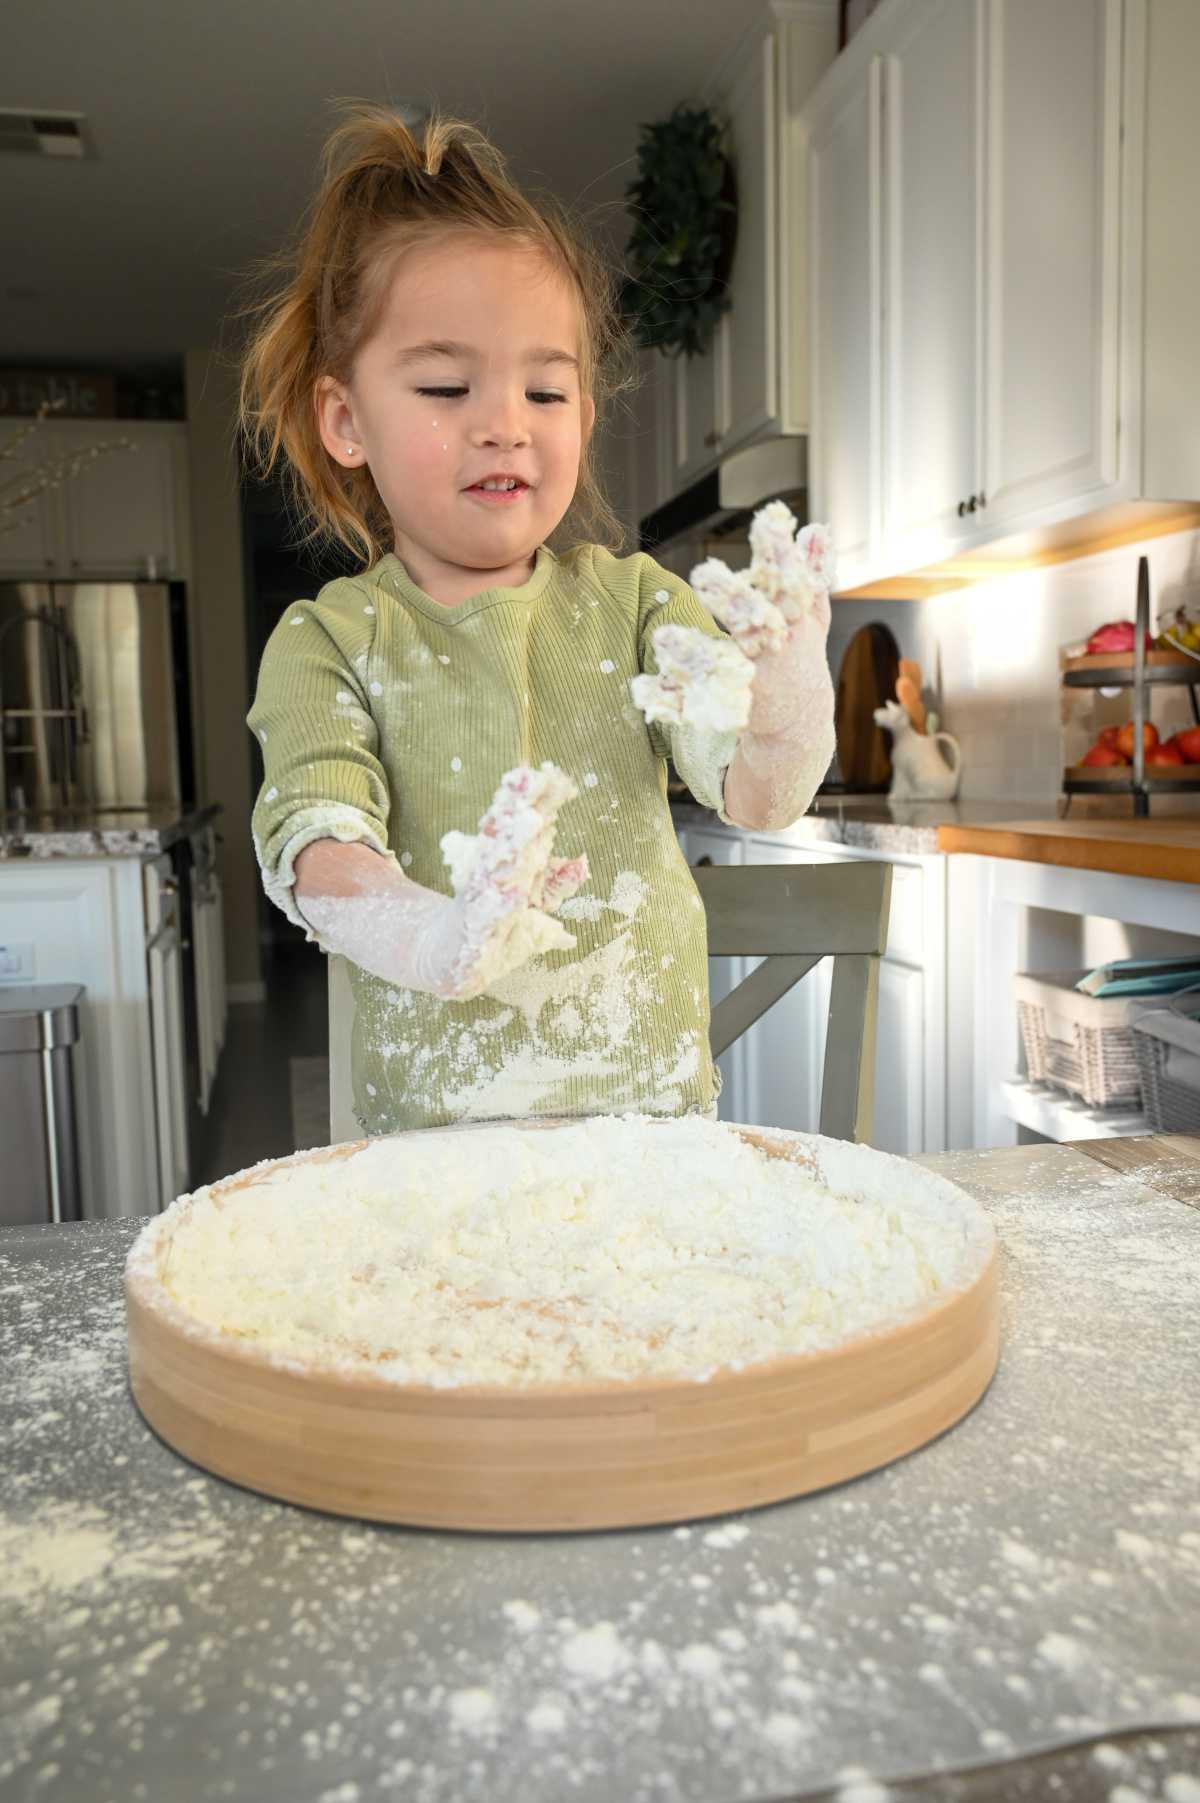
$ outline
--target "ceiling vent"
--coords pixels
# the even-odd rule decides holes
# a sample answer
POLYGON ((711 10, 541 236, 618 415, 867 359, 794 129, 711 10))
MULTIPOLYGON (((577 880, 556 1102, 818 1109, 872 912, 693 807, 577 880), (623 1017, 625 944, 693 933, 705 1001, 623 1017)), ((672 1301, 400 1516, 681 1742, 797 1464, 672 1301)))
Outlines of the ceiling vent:
POLYGON ((59 113, 8 108, 0 108, 0 153, 28 154, 53 157, 81 159, 95 155, 82 115, 73 113, 59 113))

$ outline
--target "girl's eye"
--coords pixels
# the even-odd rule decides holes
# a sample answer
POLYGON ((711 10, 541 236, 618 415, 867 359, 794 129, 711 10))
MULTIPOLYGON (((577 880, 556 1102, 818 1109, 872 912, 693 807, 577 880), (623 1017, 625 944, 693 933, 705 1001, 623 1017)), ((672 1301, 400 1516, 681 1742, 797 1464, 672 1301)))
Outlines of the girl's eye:
MULTIPOLYGON (((420 395, 446 399, 462 398, 468 391, 464 388, 436 387, 420 387, 417 391, 420 395)), ((531 391, 530 398, 542 404, 567 401, 566 395, 549 391, 531 391)))

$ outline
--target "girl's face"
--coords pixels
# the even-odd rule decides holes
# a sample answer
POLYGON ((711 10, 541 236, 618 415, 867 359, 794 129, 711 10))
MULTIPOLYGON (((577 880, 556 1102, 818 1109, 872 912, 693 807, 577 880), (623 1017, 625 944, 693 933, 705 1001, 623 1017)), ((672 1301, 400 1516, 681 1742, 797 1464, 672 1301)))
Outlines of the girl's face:
POLYGON ((378 331, 360 348, 349 384, 323 379, 318 412, 324 446, 346 467, 368 466, 395 529, 395 548, 417 585, 450 605, 489 586, 520 586, 532 572, 535 551, 562 519, 575 495, 581 450, 594 419, 594 403, 579 387, 579 307, 566 281, 536 252, 484 240, 463 240, 411 250, 400 261, 378 331), (497 496, 481 492, 479 483, 509 473, 521 481, 515 493, 497 496))

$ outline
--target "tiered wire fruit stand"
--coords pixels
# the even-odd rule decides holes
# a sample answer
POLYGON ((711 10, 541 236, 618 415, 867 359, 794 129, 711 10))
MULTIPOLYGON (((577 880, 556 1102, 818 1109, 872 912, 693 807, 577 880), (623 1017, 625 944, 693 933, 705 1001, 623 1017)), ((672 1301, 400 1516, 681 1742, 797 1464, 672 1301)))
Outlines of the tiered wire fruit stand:
POLYGON ((1134 816, 1147 816, 1151 794, 1200 793, 1200 765, 1154 766, 1147 772, 1143 729, 1149 718, 1150 689, 1165 685, 1183 685, 1189 688, 1193 719, 1200 725, 1200 660, 1182 651, 1146 650, 1150 607, 1148 558, 1139 558, 1134 650, 1127 653, 1104 653, 1067 658, 1061 679, 1065 687, 1133 690, 1133 761, 1131 766, 1098 767, 1076 764, 1065 768, 1063 782, 1068 811, 1074 794, 1132 795, 1134 816))

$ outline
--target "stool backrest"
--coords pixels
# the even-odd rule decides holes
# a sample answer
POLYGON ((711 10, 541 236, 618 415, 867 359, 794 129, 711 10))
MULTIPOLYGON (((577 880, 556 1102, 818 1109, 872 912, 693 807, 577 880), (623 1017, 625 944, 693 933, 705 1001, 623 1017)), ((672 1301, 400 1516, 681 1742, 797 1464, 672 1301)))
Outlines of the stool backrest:
POLYGON ((892 872, 887 863, 859 860, 823 865, 696 865, 692 872, 705 907, 709 956, 761 957, 764 961, 712 1010, 709 1047, 716 1058, 825 956, 833 956, 833 972, 821 1096, 820 1132, 832 1137, 865 1142, 872 1125, 879 963, 887 938, 892 872))

